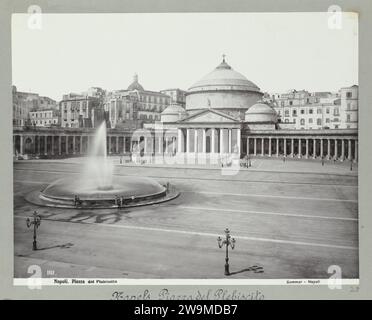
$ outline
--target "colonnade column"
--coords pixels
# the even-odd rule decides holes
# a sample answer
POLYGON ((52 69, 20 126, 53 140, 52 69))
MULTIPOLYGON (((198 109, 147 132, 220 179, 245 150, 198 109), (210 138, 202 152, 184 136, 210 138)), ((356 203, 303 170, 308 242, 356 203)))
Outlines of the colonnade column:
POLYGON ((118 153, 119 153, 119 140, 118 136, 115 137, 116 141, 116 148, 115 152, 118 153))
POLYGON ((359 161, 358 160, 358 142, 359 141, 355 140, 354 156, 355 162, 359 161))
POLYGON ((341 146, 341 161, 343 161, 345 157, 345 150, 344 139, 340 140, 342 141, 341 146))
POLYGON ((77 137, 73 136, 73 154, 77 153, 76 152, 76 138, 77 137))
POLYGON ((257 138, 254 138, 254 156, 258 155, 257 154, 257 138))
POLYGON ((264 156, 264 139, 262 136, 261 141, 261 155, 264 156))
POLYGON ((338 155, 338 146, 337 139, 333 140, 335 141, 334 144, 335 144, 334 151, 334 158, 337 159, 338 155))
POLYGON ((283 139, 284 143, 284 156, 288 155, 287 154, 287 139, 285 138, 283 139))
POLYGON ((351 139, 349 139, 348 142, 348 160, 351 160, 352 159, 351 154, 351 139))
POLYGON ((294 140, 292 137, 291 142, 291 157, 294 157, 294 140))
POLYGON ((47 155, 47 135, 45 135, 44 138, 44 155, 47 155))
POLYGON ((24 153, 23 146, 23 137, 24 136, 20 135, 20 154, 24 155, 22 154, 24 153))
POLYGON ((80 136, 80 139, 79 150, 80 148, 79 153, 82 154, 83 154, 83 135, 80 136))
POLYGON ((247 155, 251 154, 249 152, 249 137, 247 137, 247 144, 246 142, 247 146, 247 155))
POLYGON ((316 157, 316 139, 313 139, 313 159, 317 158, 316 157))
POLYGON ((272 139, 273 138, 269 137, 269 156, 271 157, 272 153, 272 149, 271 151, 272 145, 272 139))
POLYGON ((306 158, 308 158, 309 154, 309 140, 310 139, 306 138, 306 158))
POLYGON ((323 152, 324 154, 323 147, 323 139, 320 139, 320 153, 321 159, 323 156, 323 152))
POLYGON ((327 139, 327 159, 329 160, 331 156, 330 149, 331 151, 330 144, 330 139, 327 139))
POLYGON ((54 138, 55 138, 52 134, 51 139, 51 155, 54 155, 54 138))
POLYGON ((65 146, 66 156, 68 153, 68 137, 70 136, 66 135, 65 138, 65 146))
POLYGON ((279 138, 277 138, 276 141, 276 157, 279 157, 279 138))
POLYGON ((61 155, 61 140, 62 136, 59 136, 58 139, 58 154, 61 155))
POLYGON ((298 139, 298 158, 301 158, 302 154, 301 141, 301 139, 298 139))

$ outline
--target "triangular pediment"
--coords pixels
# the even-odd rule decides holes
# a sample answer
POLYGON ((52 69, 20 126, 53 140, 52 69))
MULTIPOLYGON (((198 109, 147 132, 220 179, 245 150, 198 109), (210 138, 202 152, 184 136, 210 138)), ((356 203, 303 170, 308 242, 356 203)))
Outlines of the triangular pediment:
POLYGON ((240 121, 224 113, 211 109, 207 109, 209 110, 204 110, 196 113, 180 121, 180 122, 195 123, 235 123, 240 121))

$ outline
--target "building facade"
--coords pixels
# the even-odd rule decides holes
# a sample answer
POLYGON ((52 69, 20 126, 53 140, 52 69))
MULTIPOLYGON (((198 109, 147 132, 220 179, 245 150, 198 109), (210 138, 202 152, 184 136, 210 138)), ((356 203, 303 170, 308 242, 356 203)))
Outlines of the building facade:
POLYGON ((36 93, 24 92, 17 91, 17 87, 12 85, 12 92, 13 114, 13 126, 22 126, 31 124, 30 119, 30 112, 37 110, 57 110, 58 108, 56 101, 50 98, 44 96, 40 96, 36 93))
POLYGON ((30 111, 29 116, 29 118, 32 126, 43 127, 60 126, 60 116, 58 111, 53 109, 54 110, 42 109, 44 110, 40 110, 30 111))
POLYGON ((170 97, 171 98, 170 103, 175 103, 182 106, 183 107, 185 107, 186 101, 186 91, 182 90, 178 88, 173 88, 175 89, 169 89, 161 90, 160 92, 170 97))
POLYGON ((58 104, 60 105, 61 123, 61 128, 92 128, 96 127, 105 119, 105 115, 104 111, 103 106, 100 99, 96 97, 87 96, 76 94, 70 93, 72 94, 64 95, 62 101, 58 104))

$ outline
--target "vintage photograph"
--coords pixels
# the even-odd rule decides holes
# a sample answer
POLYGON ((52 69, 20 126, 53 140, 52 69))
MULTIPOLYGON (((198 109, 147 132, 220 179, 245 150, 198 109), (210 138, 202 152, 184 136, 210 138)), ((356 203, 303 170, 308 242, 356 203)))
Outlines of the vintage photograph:
POLYGON ((20 284, 32 274, 48 279, 83 278, 92 279, 182 279, 187 284, 187 279, 253 280, 284 284, 301 279, 322 280, 333 278, 359 281, 358 234, 358 15, 346 12, 234 13, 158 13, 44 14, 36 5, 28 14, 12 14, 13 179, 14 201, 14 281, 20 284))

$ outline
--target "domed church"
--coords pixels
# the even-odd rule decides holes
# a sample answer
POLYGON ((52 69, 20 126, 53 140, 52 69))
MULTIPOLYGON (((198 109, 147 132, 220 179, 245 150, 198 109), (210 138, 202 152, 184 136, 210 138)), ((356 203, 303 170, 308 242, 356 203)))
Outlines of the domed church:
POLYGON ((224 55, 222 62, 213 70, 190 87, 186 94, 186 108, 173 104, 163 111, 161 115, 161 121, 166 129, 177 129, 177 154, 195 157, 196 154, 208 156, 209 159, 219 159, 222 154, 230 154, 234 153, 241 154, 241 147, 242 133, 252 130, 275 130, 278 122, 276 111, 262 100, 263 94, 257 85, 235 70, 227 63, 224 55))

